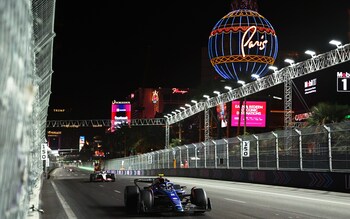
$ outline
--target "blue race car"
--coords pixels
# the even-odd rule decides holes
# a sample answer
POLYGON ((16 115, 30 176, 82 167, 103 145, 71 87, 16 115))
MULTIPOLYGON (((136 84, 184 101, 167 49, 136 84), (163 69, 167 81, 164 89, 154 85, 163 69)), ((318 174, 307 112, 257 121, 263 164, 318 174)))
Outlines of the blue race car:
POLYGON ((181 186, 172 182, 165 178, 163 178, 163 174, 161 174, 155 178, 138 178, 134 180, 134 185, 126 186, 124 192, 124 203, 128 212, 135 212, 139 214, 146 213, 160 213, 164 212, 185 213, 203 213, 211 210, 211 203, 204 190, 204 189, 195 187, 191 188, 190 193, 185 192, 186 186, 181 186), (139 185, 143 184, 143 186, 139 185))

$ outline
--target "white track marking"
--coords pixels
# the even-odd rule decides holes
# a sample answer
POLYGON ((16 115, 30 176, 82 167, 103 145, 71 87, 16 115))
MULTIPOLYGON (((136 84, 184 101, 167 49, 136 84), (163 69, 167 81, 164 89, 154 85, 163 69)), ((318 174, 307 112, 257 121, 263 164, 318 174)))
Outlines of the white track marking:
POLYGON ((61 194, 58 190, 56 186, 52 180, 51 183, 57 195, 59 200, 60 200, 62 206, 68 218, 73 219, 77 219, 76 215, 74 213, 65 200, 61 194))
POLYGON ((224 198, 225 200, 234 202, 243 203, 247 203, 244 201, 236 200, 228 198, 224 198))

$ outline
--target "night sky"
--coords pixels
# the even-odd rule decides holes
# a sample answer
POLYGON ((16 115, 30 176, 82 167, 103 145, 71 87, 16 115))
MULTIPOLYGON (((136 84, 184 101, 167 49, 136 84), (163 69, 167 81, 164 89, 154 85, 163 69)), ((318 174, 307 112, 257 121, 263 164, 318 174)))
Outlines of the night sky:
MULTIPOLYGON (((119 0, 90 1, 76 0, 72 1, 62 0, 56 0, 55 21, 54 31, 56 35, 54 41, 52 92, 50 99, 50 107, 72 107, 74 111, 84 113, 92 119, 104 119, 110 116, 111 100, 125 100, 126 96, 140 87, 185 87, 194 88, 199 84, 201 65, 201 48, 207 46, 209 34, 216 22, 230 11, 230 0, 218 0, 196 1, 183 0, 171 1, 141 1, 119 0)), ((312 49, 318 53, 322 53, 335 48, 327 43, 332 39, 340 40, 344 44, 349 43, 350 20, 348 14, 350 7, 350 0, 295 0, 291 1, 271 0, 258 0, 259 12, 271 23, 277 34, 280 52, 276 60, 285 60, 281 51, 288 52, 298 51, 303 53, 306 49, 312 49)), ((300 61, 310 58, 306 55, 295 61, 300 61)))

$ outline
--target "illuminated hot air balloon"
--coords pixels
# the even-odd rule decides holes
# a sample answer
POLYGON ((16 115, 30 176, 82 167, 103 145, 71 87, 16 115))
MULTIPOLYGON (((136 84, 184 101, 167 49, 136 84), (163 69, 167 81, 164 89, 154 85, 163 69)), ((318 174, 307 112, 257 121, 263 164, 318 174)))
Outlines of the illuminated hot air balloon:
POLYGON ((251 80, 251 74, 255 74, 262 76, 266 74, 269 66, 274 64, 278 51, 278 40, 274 29, 267 19, 254 10, 254 7, 257 7, 256 3, 252 5, 250 3, 255 1, 241 0, 243 1, 236 1, 234 5, 236 8, 220 19, 213 28, 209 36, 208 47, 209 58, 212 65, 218 74, 223 78, 229 80, 242 80, 247 81, 251 80))

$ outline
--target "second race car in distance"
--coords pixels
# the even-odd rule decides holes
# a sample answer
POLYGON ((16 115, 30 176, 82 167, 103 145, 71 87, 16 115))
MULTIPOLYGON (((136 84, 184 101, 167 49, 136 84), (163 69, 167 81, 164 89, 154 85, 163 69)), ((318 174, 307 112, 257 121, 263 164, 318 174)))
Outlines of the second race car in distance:
POLYGON ((95 171, 95 172, 90 174, 90 182, 115 182, 115 174, 107 171, 95 171))

